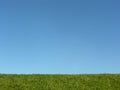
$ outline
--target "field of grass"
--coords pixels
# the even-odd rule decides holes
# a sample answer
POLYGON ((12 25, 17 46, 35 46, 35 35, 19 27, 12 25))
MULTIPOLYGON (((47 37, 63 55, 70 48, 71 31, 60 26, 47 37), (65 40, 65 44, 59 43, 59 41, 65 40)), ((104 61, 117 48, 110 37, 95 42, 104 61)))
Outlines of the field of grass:
POLYGON ((23 75, 7 74, 0 74, 0 90, 120 90, 120 74, 94 74, 74 75, 41 75, 37 74, 29 75, 23 75))

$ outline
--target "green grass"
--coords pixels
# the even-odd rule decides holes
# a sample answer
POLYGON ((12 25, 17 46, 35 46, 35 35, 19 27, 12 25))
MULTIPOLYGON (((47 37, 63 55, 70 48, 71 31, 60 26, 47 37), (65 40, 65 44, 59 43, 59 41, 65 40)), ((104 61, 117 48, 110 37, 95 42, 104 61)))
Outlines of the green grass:
POLYGON ((77 75, 42 75, 36 74, 30 75, 26 75, 4 74, 0 74, 0 90, 120 90, 120 74, 91 74, 77 75))

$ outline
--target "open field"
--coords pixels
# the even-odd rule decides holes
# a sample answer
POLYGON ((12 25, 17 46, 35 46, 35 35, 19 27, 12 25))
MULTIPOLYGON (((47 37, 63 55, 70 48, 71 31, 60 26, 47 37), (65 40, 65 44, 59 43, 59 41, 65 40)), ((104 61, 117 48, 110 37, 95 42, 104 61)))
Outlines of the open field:
POLYGON ((29 75, 30 74, 26 75, 6 74, 0 74, 0 90, 120 90, 120 74, 90 74, 74 75, 46 75, 37 74, 29 75))

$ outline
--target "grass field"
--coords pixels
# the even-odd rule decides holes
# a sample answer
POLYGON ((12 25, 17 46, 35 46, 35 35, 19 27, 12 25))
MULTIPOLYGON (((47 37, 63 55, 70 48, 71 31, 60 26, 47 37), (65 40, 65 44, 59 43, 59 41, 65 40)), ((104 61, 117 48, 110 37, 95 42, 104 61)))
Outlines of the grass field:
POLYGON ((74 75, 41 75, 37 74, 29 75, 23 75, 7 74, 0 74, 0 90, 120 90, 120 74, 94 74, 74 75))

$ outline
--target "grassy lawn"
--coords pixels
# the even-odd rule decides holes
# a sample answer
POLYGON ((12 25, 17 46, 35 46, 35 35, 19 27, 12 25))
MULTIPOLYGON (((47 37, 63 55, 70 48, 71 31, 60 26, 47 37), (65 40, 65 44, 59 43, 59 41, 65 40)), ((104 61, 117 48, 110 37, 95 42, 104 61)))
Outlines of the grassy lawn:
POLYGON ((120 74, 92 74, 76 75, 45 75, 38 74, 28 75, 24 75, 8 74, 0 74, 0 90, 120 90, 120 74))

